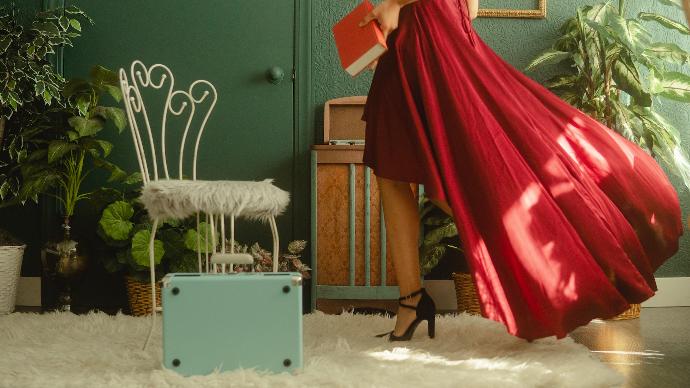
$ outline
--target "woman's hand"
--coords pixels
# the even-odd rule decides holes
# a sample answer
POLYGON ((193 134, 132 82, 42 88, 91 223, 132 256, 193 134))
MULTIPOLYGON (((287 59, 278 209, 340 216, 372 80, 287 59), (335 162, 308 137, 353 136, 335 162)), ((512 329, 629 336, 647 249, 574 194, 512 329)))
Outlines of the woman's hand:
MULTIPOLYGON (((360 21, 359 26, 362 27, 373 20, 376 20, 382 32, 385 40, 388 36, 388 35, 398 27, 399 15, 400 10, 403 6, 418 0, 383 0, 368 14, 360 21)), ((375 69, 378 59, 368 66, 371 70, 375 69)))
POLYGON ((370 12, 360 21, 359 26, 361 27, 374 20, 376 20, 385 38, 398 27, 399 13, 402 6, 398 0, 383 0, 370 12))

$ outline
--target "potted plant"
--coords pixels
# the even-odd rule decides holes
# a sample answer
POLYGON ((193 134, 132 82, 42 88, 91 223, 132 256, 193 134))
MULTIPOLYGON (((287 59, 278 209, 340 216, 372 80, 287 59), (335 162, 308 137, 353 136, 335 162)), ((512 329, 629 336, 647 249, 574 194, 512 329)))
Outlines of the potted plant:
MULTIPOLYGON (((18 9, 13 4, 8 7, 0 7, 0 149, 8 150, 12 159, 21 159, 27 155, 19 133, 23 127, 41 118, 48 108, 65 106, 61 92, 66 82, 50 62, 50 55, 56 53, 61 47, 72 46, 72 39, 80 36, 81 22, 92 20, 75 6, 36 13, 29 23, 23 23, 18 9)), ((6 184, 0 191, 10 190, 6 184)))
POLYGON ((478 298, 472 277, 469 271, 464 255, 464 250, 459 241, 458 231, 453 218, 431 202, 427 196, 422 194, 420 198, 421 211, 420 215, 423 237, 419 246, 420 267, 422 275, 427 275, 446 257, 453 261, 457 269, 452 272, 451 276, 454 282, 458 307, 458 311, 462 311, 477 315, 481 315, 478 298))
POLYGON ((17 287, 20 275, 22 259, 24 252, 26 246, 7 232, 0 228, 0 315, 14 312, 17 291, 17 287))
MULTIPOLYGON (((119 191, 112 189, 103 189, 116 194, 112 200, 103 206, 97 228, 97 233, 103 243, 97 254, 107 272, 124 272, 131 313, 137 316, 151 314, 151 293, 149 277, 150 264, 149 253, 149 242, 151 234, 152 223, 139 199, 140 190, 131 190, 119 191)), ((154 255, 158 281, 168 272, 198 272, 198 265, 196 249, 197 237, 196 223, 189 220, 182 221, 165 221, 159 225, 154 242, 154 255)), ((205 236, 208 225, 202 223, 199 228, 201 236, 205 236)), ((156 284, 158 305, 160 305, 160 285, 156 284)), ((127 183, 137 184, 137 179, 130 179, 127 183)))
MULTIPOLYGON (((681 145, 681 137, 679 131, 657 112, 657 102, 668 99, 690 104, 690 76, 681 70, 690 63, 690 54, 674 43, 656 42, 642 22, 655 22, 671 31, 690 36, 690 29, 684 24, 655 13, 641 12, 635 17, 626 17, 626 0, 619 0, 617 8, 607 2, 578 8, 575 16, 564 23, 560 30, 562 35, 551 48, 543 52, 526 67, 529 71, 545 65, 558 65, 563 71, 545 82, 546 86, 556 92, 566 101, 641 146, 682 179, 686 186, 690 188, 690 164, 686 152, 681 145)), ((633 304, 630 309, 613 319, 639 318, 640 304, 633 304)), ((661 4, 683 9, 679 0, 658 0, 661 4)))
POLYGON ((65 106, 49 108, 44 113, 11 134, 8 148, 10 160, 0 170, 0 196, 3 201, 0 207, 22 204, 30 200, 37 202, 40 196, 44 195, 56 198, 61 206, 63 221, 63 240, 55 245, 59 257, 54 271, 63 281, 63 290, 59 299, 60 309, 69 311, 71 299, 70 285, 85 269, 87 258, 78 248, 77 242, 72 239, 70 222, 77 204, 90 196, 82 188, 82 183, 93 169, 106 169, 110 174, 110 182, 128 178, 122 170, 107 160, 112 148, 111 143, 99 137, 99 133, 109 121, 121 132, 126 126, 124 110, 116 107, 103 106, 100 102, 103 95, 107 93, 117 101, 121 99, 117 76, 114 72, 100 66, 93 66, 89 80, 71 79, 64 84, 61 94, 65 106))
MULTIPOLYGON (((311 268, 302 262, 302 254, 307 245, 307 241, 303 240, 293 240, 288 244, 287 253, 279 254, 278 271, 283 272, 299 272, 305 280, 311 278, 310 272, 311 268)), ((254 265, 236 265, 234 270, 238 272, 254 271, 259 272, 273 272, 273 256, 271 252, 263 248, 257 243, 253 243, 251 246, 235 241, 235 253, 250 253, 254 258, 254 265)), ((230 240, 226 244, 226 250, 229 250, 230 240)))
MULTIPOLYGON (((646 149, 652 156, 657 158, 671 171, 682 178, 685 185, 690 187, 690 165, 686 151, 682 148, 680 132, 657 111, 658 103, 665 99, 690 103, 690 75, 682 69, 690 64, 690 54, 674 43, 658 42, 653 39, 643 22, 655 22, 673 32, 690 35, 690 30, 685 24, 655 13, 641 12, 635 17, 626 17, 626 1, 619 0, 617 8, 607 2, 578 8, 575 16, 564 23, 560 30, 562 35, 551 48, 538 55, 525 69, 532 70, 548 65, 558 65, 559 73, 545 82, 546 86, 558 94, 566 101, 646 149)), ((657 0, 663 4, 683 9, 679 0, 657 0)))

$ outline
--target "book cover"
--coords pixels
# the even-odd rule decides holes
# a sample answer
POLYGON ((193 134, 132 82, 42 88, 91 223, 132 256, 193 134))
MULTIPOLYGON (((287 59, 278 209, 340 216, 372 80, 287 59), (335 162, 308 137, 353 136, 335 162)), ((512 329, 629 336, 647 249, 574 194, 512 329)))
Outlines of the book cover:
POLYGON ((364 26, 360 27, 359 23, 374 7, 369 0, 364 0, 349 13, 334 25, 332 29, 342 66, 352 77, 356 76, 387 50, 386 41, 381 30, 375 21, 371 21, 364 26))

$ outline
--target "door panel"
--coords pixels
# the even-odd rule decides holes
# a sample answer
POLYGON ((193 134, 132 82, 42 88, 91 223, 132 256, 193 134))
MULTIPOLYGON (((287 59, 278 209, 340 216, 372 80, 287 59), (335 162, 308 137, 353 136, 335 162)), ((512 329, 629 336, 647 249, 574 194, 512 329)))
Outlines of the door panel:
MULTIPOLYGON (((258 180, 275 177, 275 185, 290 192, 293 185, 293 91, 292 72, 294 60, 294 0, 151 0, 85 1, 75 2, 95 21, 93 26, 83 25, 83 36, 75 40, 75 47, 64 51, 64 71, 66 77, 85 77, 92 65, 101 64, 114 70, 128 66, 136 58, 148 65, 162 63, 168 65, 175 76, 177 88, 186 88, 195 79, 205 79, 213 83, 218 92, 218 102, 202 137, 198 173, 200 179, 258 180), (283 81, 277 84, 268 82, 266 71, 274 66, 282 68, 285 74, 283 81)), ((112 160, 131 171, 138 170, 130 133, 106 136, 115 143, 112 160)), ((238 225, 238 240, 259 241, 270 249, 268 226, 238 225)), ((291 210, 278 219, 283 244, 291 234, 291 210)), ((176 149, 169 139, 168 154, 176 149)))

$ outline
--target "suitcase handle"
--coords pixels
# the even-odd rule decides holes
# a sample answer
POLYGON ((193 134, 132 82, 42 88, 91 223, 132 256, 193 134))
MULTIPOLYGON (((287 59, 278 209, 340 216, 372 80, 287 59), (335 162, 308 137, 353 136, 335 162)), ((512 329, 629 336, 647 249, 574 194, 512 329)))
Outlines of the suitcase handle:
POLYGON ((245 253, 213 253, 210 260, 212 264, 224 264, 228 265, 235 264, 241 265, 248 264, 253 264, 254 260, 253 256, 249 254, 245 253))

